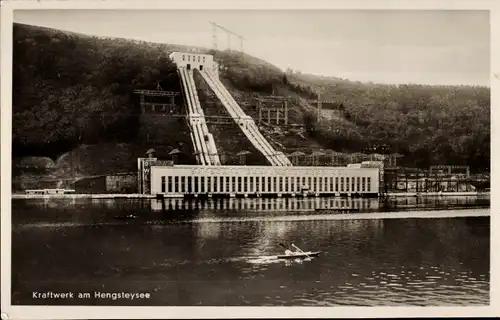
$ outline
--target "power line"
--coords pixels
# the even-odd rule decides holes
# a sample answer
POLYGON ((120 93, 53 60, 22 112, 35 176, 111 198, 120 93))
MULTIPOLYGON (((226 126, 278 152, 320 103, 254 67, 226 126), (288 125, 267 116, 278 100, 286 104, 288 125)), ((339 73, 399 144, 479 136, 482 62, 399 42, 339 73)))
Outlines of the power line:
POLYGON ((212 24, 212 28, 213 48, 215 50, 217 50, 217 45, 218 39, 217 34, 217 30, 220 30, 226 33, 228 40, 228 49, 231 50, 231 36, 233 36, 237 37, 240 41, 240 52, 244 53, 244 40, 246 40, 244 37, 214 22, 210 21, 210 24, 212 24))

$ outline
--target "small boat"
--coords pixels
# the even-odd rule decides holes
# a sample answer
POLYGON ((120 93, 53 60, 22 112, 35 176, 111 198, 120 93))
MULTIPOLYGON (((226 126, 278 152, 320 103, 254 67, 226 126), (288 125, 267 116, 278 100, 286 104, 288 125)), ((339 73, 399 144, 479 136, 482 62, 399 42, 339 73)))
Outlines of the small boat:
POLYGON ((320 251, 314 252, 310 252, 310 251, 308 252, 296 252, 292 254, 288 255, 280 255, 276 256, 278 260, 279 259, 290 259, 303 258, 314 257, 319 255, 320 251))

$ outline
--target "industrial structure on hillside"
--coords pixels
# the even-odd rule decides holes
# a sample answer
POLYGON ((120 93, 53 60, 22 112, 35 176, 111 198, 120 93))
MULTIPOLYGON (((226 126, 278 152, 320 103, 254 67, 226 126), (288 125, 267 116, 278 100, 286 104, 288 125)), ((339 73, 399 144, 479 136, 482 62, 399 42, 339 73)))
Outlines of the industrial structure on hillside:
MULTIPOLYGON (((113 173, 96 172, 89 176, 78 169, 80 156, 91 157, 84 149, 68 153, 70 177, 61 177, 55 164, 45 164, 42 169, 50 176, 43 179, 32 179, 29 174, 13 182, 13 190, 22 190, 31 195, 78 193, 138 194, 177 198, 186 196, 203 197, 245 197, 330 196, 365 197, 392 194, 434 194, 489 191, 489 175, 471 175, 468 166, 432 166, 428 169, 404 167, 413 161, 399 161, 401 154, 359 153, 346 153, 320 149, 307 145, 306 126, 302 120, 297 121, 297 105, 317 106, 316 126, 334 131, 337 121, 331 121, 334 117, 345 118, 345 107, 325 92, 316 92, 317 99, 306 99, 299 95, 276 96, 274 85, 270 96, 242 93, 237 96, 238 103, 220 79, 219 72, 227 79, 231 59, 222 58, 220 64, 216 62, 213 55, 202 53, 202 49, 192 49, 192 52, 170 52, 169 57, 177 69, 172 78, 181 86, 169 81, 169 88, 177 91, 165 91, 158 81, 156 89, 134 89, 140 100, 139 135, 142 148, 148 149, 146 158, 139 158, 137 171, 128 167, 113 173), (288 144, 284 140, 290 137, 298 140, 288 144)), ((239 34, 211 21, 213 50, 219 50, 219 32, 227 37, 227 51, 233 52, 236 37, 242 56, 245 38, 239 34)), ((31 172, 34 168, 28 163, 15 167, 21 172, 31 172)), ((370 150, 385 153, 389 149, 376 147, 370 150)), ((138 156, 143 150, 126 150, 138 156)))
POLYGON ((253 118, 246 114, 219 79, 219 67, 212 55, 186 52, 172 52, 169 56, 176 65, 181 83, 186 110, 186 119, 190 132, 190 136, 196 157, 197 165, 177 165, 171 162, 160 161, 153 157, 138 159, 138 181, 139 193, 162 195, 166 197, 201 196, 284 196, 309 195, 322 196, 326 195, 369 196, 378 196, 381 178, 382 162, 367 162, 345 167, 295 167, 283 152, 275 149, 259 130, 253 118), (194 78, 194 72, 199 74, 213 92, 225 110, 247 139, 266 159, 268 166, 222 166, 213 136, 209 131, 202 106, 199 99, 194 78))
MULTIPOLYGON (((398 167, 397 161, 398 155, 325 153, 312 150, 310 154, 305 154, 303 149, 288 150, 290 159, 266 139, 252 117, 246 114, 219 78, 219 66, 212 55, 196 53, 174 52, 169 56, 176 65, 182 92, 166 91, 159 86, 156 90, 134 90, 139 96, 142 113, 153 119, 143 126, 149 131, 152 123, 162 129, 156 136, 155 146, 165 133, 172 130, 171 122, 156 121, 172 117, 185 120, 186 124, 175 128, 187 133, 175 132, 179 137, 186 136, 185 142, 193 147, 182 152, 176 148, 168 148, 168 160, 156 158, 154 149, 149 149, 145 158, 138 158, 138 171, 67 178, 17 182, 16 189, 23 189, 29 194, 58 194, 62 192, 123 194, 134 193, 167 197, 271 197, 322 196, 369 197, 392 193, 397 194, 448 193, 486 191, 489 187, 489 177, 471 176, 468 166, 433 166, 428 169, 398 167), (240 158, 239 165, 232 159, 228 162, 226 158, 227 152, 222 145, 221 137, 236 133, 240 135, 234 140, 231 152, 240 158), (197 85, 206 88, 199 92, 210 91, 213 103, 202 106, 198 94, 197 85), (253 148, 253 153, 262 155, 251 165, 247 165, 245 158, 249 153, 245 148, 253 148), (219 125, 224 125, 223 130, 219 130, 217 143, 211 131, 219 125), (195 156, 186 161, 185 152, 191 150, 195 156), (184 104, 175 103, 177 95, 183 97, 184 104), (169 100, 160 103, 158 98, 169 100), (64 191, 61 186, 71 187, 64 191), (214 112, 215 106, 221 112, 214 112)), ((268 96, 254 99, 258 120, 261 125, 282 122, 287 126, 292 127, 287 121, 289 106, 287 97, 268 96)), ((320 111, 322 100, 310 101, 317 104, 320 111)))

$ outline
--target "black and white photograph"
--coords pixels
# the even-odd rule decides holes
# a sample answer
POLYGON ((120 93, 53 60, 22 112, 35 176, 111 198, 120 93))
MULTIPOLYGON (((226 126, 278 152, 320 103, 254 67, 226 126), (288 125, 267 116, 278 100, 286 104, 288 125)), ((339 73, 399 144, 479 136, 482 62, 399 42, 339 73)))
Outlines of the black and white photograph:
MULTIPOLYGON (((44 311, 66 308, 65 318, 94 318, 100 314, 86 315, 86 305, 125 312, 122 307, 193 307, 193 317, 204 317, 204 307, 221 307, 229 317, 250 315, 227 307, 318 307, 331 315, 342 307, 430 307, 438 317, 440 307, 470 307, 492 316, 492 293, 491 152, 492 86, 497 80, 492 69, 492 9, 449 8, 328 7, 292 8, 234 7, 159 6, 133 1, 135 7, 126 8, 126 0, 114 7, 106 2, 75 6, 41 3, 31 5, 11 3, 4 5, 2 21, 2 319, 23 319, 21 309, 32 306, 42 319, 44 311)), ((309 314, 289 312, 289 316, 300 317, 309 314)), ((364 317, 377 316, 375 308, 364 317)), ((144 310, 140 317, 154 317, 144 310)))

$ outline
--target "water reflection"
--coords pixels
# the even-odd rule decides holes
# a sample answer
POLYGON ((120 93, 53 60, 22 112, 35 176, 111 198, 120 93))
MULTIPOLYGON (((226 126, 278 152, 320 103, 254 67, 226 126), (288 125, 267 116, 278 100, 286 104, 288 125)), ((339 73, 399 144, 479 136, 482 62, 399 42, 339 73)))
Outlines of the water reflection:
MULTIPOLYGON (((73 203, 48 204, 44 202, 13 202, 12 269, 13 304, 51 304, 55 301, 32 300, 30 292, 48 290, 59 291, 147 291, 153 295, 149 301, 92 301, 96 304, 125 305, 368 305, 481 305, 489 304, 489 268, 490 236, 489 217, 437 219, 351 219, 343 220, 315 219, 319 214, 290 214, 301 219, 279 220, 288 214, 280 209, 280 200, 263 202, 274 211, 259 212, 254 209, 258 199, 232 199, 234 206, 242 210, 198 209, 196 203, 171 202, 172 206, 182 204, 186 209, 173 213, 155 209, 155 204, 148 201, 87 201, 77 200, 73 203), (308 260, 279 260, 275 256, 284 252, 280 244, 294 243, 303 250, 322 251, 318 257, 308 260), (139 219, 129 221, 116 221, 113 216, 130 212, 137 214, 139 219), (258 218, 245 221, 246 216, 258 218)), ((321 199, 301 199, 300 206, 321 205, 321 199)), ((377 206, 373 199, 343 199, 362 204, 377 206)), ((88 301, 57 301, 64 304, 89 304, 88 301)), ((217 206, 229 205, 231 199, 216 200, 217 206)))
POLYGON ((124 212, 132 212, 136 210, 144 211, 183 212, 200 212, 242 211, 249 212, 255 211, 262 212, 303 212, 319 210, 330 210, 345 209, 365 211, 404 210, 419 208, 427 208, 431 209, 447 208, 488 207, 490 203, 490 196, 453 196, 439 197, 397 197, 384 199, 364 198, 349 198, 333 197, 327 198, 321 197, 313 198, 219 198, 200 200, 188 200, 180 198, 173 198, 162 200, 152 199, 148 200, 138 199, 81 199, 75 198, 61 199, 53 198, 22 200, 13 200, 13 206, 27 206, 37 209, 47 210, 51 209, 57 211, 63 209, 71 210, 89 207, 94 208, 98 207, 103 210, 120 210, 124 212))
POLYGON ((360 209, 378 208, 379 203, 379 199, 341 198, 225 198, 202 200, 187 200, 180 198, 172 198, 163 200, 150 200, 151 208, 158 211, 163 210, 168 210, 172 211, 197 209, 198 210, 231 210, 262 211, 309 211, 317 209, 343 209, 347 208, 360 209))

